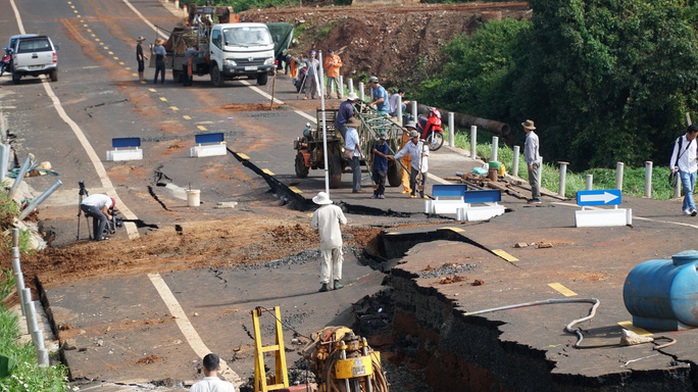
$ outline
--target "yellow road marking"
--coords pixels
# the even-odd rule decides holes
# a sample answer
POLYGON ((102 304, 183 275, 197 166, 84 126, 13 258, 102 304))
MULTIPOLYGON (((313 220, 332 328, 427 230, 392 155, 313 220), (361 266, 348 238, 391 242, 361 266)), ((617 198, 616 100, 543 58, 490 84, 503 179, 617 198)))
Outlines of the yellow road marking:
POLYGON ((183 117, 182 115, 183 119, 187 120, 191 120, 191 117, 187 115, 183 115, 183 117))
POLYGON ((264 173, 271 176, 274 176, 274 173, 270 171, 271 170, 265 168, 265 169, 262 170, 263 172, 264 173))
POLYGON ((167 98, 163 97, 160 97, 159 99, 164 102, 167 102, 167 98))
POLYGON ((171 110, 176 112, 176 111, 180 110, 175 106, 170 106, 170 108, 171 110))
POLYGON ((627 330, 629 330, 641 336, 652 336, 653 334, 639 327, 634 326, 631 321, 625 321, 621 322, 616 323, 623 328, 627 330))
POLYGON ((492 249, 491 252, 509 262, 515 262, 520 260, 518 259, 507 252, 501 249, 492 249))
POLYGON ((294 186, 290 186, 289 189, 293 191, 293 192, 297 194, 301 194, 303 192, 300 189, 294 186))
POLYGON ((136 73, 132 73, 133 78, 134 77, 137 77, 139 75, 136 73))
POLYGON ((149 91, 154 93, 155 92, 157 91, 153 88, 149 88, 149 91))
POLYGON ((93 33, 89 35, 92 37, 96 37, 96 34, 93 33))
POLYGON ((111 51, 108 51, 109 56, 110 55, 111 55, 115 54, 111 51))
POLYGON ((548 286, 564 295, 564 296, 568 297, 577 295, 577 293, 576 293, 559 283, 549 283, 548 286))
POLYGON ((207 128, 201 125, 197 125, 197 128, 202 131, 206 131, 207 129, 207 128))
MULTIPOLYGON (((82 26, 87 28, 89 25, 87 24, 82 24, 84 25, 82 26)), ((82 21, 81 20, 81 22, 82 22, 82 21)))
POLYGON ((104 47, 105 50, 109 50, 109 47, 108 46, 104 46, 104 47))
POLYGON ((237 154, 241 159, 249 161, 250 159, 246 154, 242 153, 239 153, 237 154))
MULTIPOLYGON (((92 31, 89 27, 86 31, 90 33, 92 32, 92 31)), ((88 25, 85 25, 86 28, 88 25)))

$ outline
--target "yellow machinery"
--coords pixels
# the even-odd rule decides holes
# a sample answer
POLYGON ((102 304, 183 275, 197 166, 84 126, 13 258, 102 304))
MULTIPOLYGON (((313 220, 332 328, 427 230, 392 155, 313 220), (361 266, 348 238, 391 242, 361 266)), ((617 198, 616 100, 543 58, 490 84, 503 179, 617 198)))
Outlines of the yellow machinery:
POLYGON ((309 362, 310 370, 315 373, 318 386, 318 392, 388 392, 388 385, 381 368, 380 353, 371 349, 365 338, 355 335, 351 329, 344 327, 328 327, 312 335, 313 341, 304 347, 302 351, 303 356, 309 362))
POLYGON ((257 307, 252 312, 255 346, 254 357, 255 355, 255 381, 254 392, 265 392, 284 389, 289 387, 286 362, 280 311, 279 307, 275 307, 271 310, 257 307), (265 312, 272 313, 275 319, 275 344, 266 346, 262 345, 261 331, 259 319, 265 312), (275 359, 275 370, 272 383, 268 383, 265 371, 264 358, 264 353, 274 353, 275 359))

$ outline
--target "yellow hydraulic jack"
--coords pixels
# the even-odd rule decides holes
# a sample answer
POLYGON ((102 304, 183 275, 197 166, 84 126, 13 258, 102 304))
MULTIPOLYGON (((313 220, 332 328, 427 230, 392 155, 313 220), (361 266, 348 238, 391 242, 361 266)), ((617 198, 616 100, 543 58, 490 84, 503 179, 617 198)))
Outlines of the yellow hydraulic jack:
POLYGON ((283 338, 280 309, 276 307, 268 309, 257 307, 252 312, 255 346, 254 356, 255 360, 255 392, 264 392, 284 389, 289 387, 286 359, 283 338), (275 344, 267 346, 263 346, 259 319, 265 311, 271 314, 272 310, 275 318, 275 344), (263 355, 268 352, 275 352, 275 368, 273 384, 268 386, 263 355))

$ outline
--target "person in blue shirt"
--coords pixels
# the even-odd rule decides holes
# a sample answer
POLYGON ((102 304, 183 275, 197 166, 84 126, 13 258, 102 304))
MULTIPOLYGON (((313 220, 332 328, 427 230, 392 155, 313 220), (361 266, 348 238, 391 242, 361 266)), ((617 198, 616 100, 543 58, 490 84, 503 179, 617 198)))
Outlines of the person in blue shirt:
POLYGON ((379 139, 373 150, 374 157, 373 158, 373 179, 376 186, 372 198, 384 199, 385 185, 387 176, 389 147, 386 141, 388 137, 386 132, 381 132, 379 139))
POLYGON ((375 76, 371 76, 369 79, 369 84, 371 88, 371 92, 372 100, 368 105, 376 105, 376 109, 379 113, 388 115, 390 111, 389 97, 387 92, 384 87, 379 84, 379 79, 375 76))

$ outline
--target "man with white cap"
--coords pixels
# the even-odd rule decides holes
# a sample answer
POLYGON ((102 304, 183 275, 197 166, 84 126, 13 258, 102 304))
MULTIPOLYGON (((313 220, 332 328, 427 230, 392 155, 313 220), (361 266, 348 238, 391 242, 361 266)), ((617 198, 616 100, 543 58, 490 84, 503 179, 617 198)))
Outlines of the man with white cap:
POLYGON ((311 227, 319 231, 320 241, 320 251, 322 256, 320 274, 321 287, 318 292, 325 292, 329 290, 328 285, 333 277, 333 289, 339 289, 343 287, 341 283, 343 258, 342 247, 343 244, 341 234, 340 225, 346 225, 347 220, 339 206, 333 204, 326 192, 320 192, 312 199, 315 204, 320 206, 313 214, 311 221, 311 227))
POLYGON ((411 198, 416 198, 416 191, 419 190, 421 198, 425 198, 424 191, 426 184, 426 180, 428 168, 427 158, 429 154, 428 146, 425 146, 423 142, 419 140, 420 135, 418 131, 412 130, 410 133, 410 142, 406 144, 400 151, 393 156, 387 156, 391 159, 399 159, 408 154, 411 156, 411 167, 410 176, 411 198), (421 180, 419 186, 417 184, 417 178, 421 173, 421 180))
POLYGON ((530 204, 541 204, 539 181, 539 170, 541 162, 541 158, 539 152, 539 139, 537 135, 534 131, 536 128, 534 122, 531 120, 527 120, 521 123, 521 124, 526 134, 524 145, 524 156, 528 169, 528 175, 529 183, 531 187, 532 197, 529 201, 530 204))

